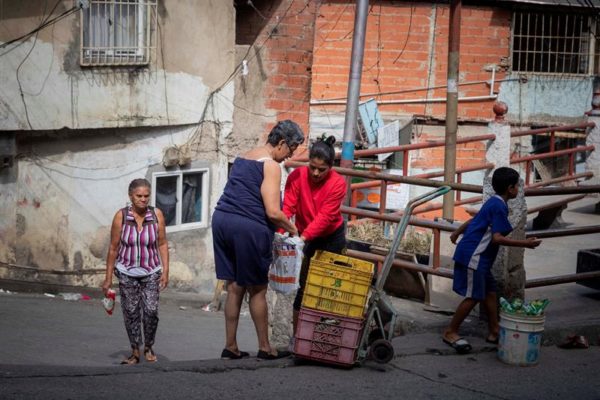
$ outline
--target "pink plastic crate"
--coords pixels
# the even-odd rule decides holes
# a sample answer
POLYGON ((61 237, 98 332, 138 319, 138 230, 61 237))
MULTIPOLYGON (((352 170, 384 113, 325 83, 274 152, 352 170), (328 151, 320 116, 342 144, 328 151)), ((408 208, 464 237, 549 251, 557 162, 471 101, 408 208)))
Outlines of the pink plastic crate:
POLYGON ((295 337, 294 352, 296 356, 328 363, 348 366, 354 364, 356 357, 356 352, 363 326, 363 319, 349 318, 310 309, 301 308, 295 337))

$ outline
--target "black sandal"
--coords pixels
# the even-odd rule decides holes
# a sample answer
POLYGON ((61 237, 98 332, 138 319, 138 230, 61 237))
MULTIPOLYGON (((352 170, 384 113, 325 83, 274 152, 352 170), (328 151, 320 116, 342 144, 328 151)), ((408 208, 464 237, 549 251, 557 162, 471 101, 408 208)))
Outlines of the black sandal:
POLYGON ((259 350, 257 354, 257 358, 267 360, 274 360, 284 358, 291 356, 292 353, 288 351, 283 351, 277 350, 277 354, 274 354, 260 350, 259 350))
POLYGON ((239 355, 225 348, 222 352, 221 357, 223 359, 234 359, 232 360, 239 359, 249 357, 249 353, 243 351, 239 351, 239 355))

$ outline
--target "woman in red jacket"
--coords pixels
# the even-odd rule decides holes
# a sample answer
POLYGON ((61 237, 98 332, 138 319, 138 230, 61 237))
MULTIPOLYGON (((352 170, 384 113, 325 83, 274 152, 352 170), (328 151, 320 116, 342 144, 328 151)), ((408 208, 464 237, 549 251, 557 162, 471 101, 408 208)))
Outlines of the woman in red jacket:
POLYGON ((309 165, 295 169, 288 177, 285 189, 283 211, 288 218, 295 215, 295 224, 301 239, 305 241, 303 262, 300 277, 300 285, 294 302, 293 327, 295 332, 310 260, 317 249, 340 254, 346 247, 345 228, 340 208, 346 194, 347 188, 344 178, 332 169, 335 156, 334 148, 335 138, 331 136, 326 139, 320 139, 312 145, 309 151, 309 165))

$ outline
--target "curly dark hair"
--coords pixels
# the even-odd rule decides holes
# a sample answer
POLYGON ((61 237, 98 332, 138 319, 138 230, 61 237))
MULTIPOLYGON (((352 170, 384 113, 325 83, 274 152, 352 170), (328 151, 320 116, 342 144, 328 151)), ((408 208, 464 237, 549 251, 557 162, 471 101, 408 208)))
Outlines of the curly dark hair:
POLYGON ((274 146, 278 144, 282 140, 284 140, 288 146, 296 146, 304 142, 304 135, 301 129, 298 124, 293 121, 289 120, 282 120, 277 123, 272 129, 269 134, 266 142, 274 146))

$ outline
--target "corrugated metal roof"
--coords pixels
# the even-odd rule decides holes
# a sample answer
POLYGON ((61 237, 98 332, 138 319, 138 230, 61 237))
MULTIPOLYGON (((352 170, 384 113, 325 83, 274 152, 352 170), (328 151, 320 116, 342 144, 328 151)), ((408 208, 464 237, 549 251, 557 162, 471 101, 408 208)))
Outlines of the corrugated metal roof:
POLYGON ((600 8, 600 0, 496 0, 502 2, 523 3, 545 5, 564 6, 577 7, 600 8))

